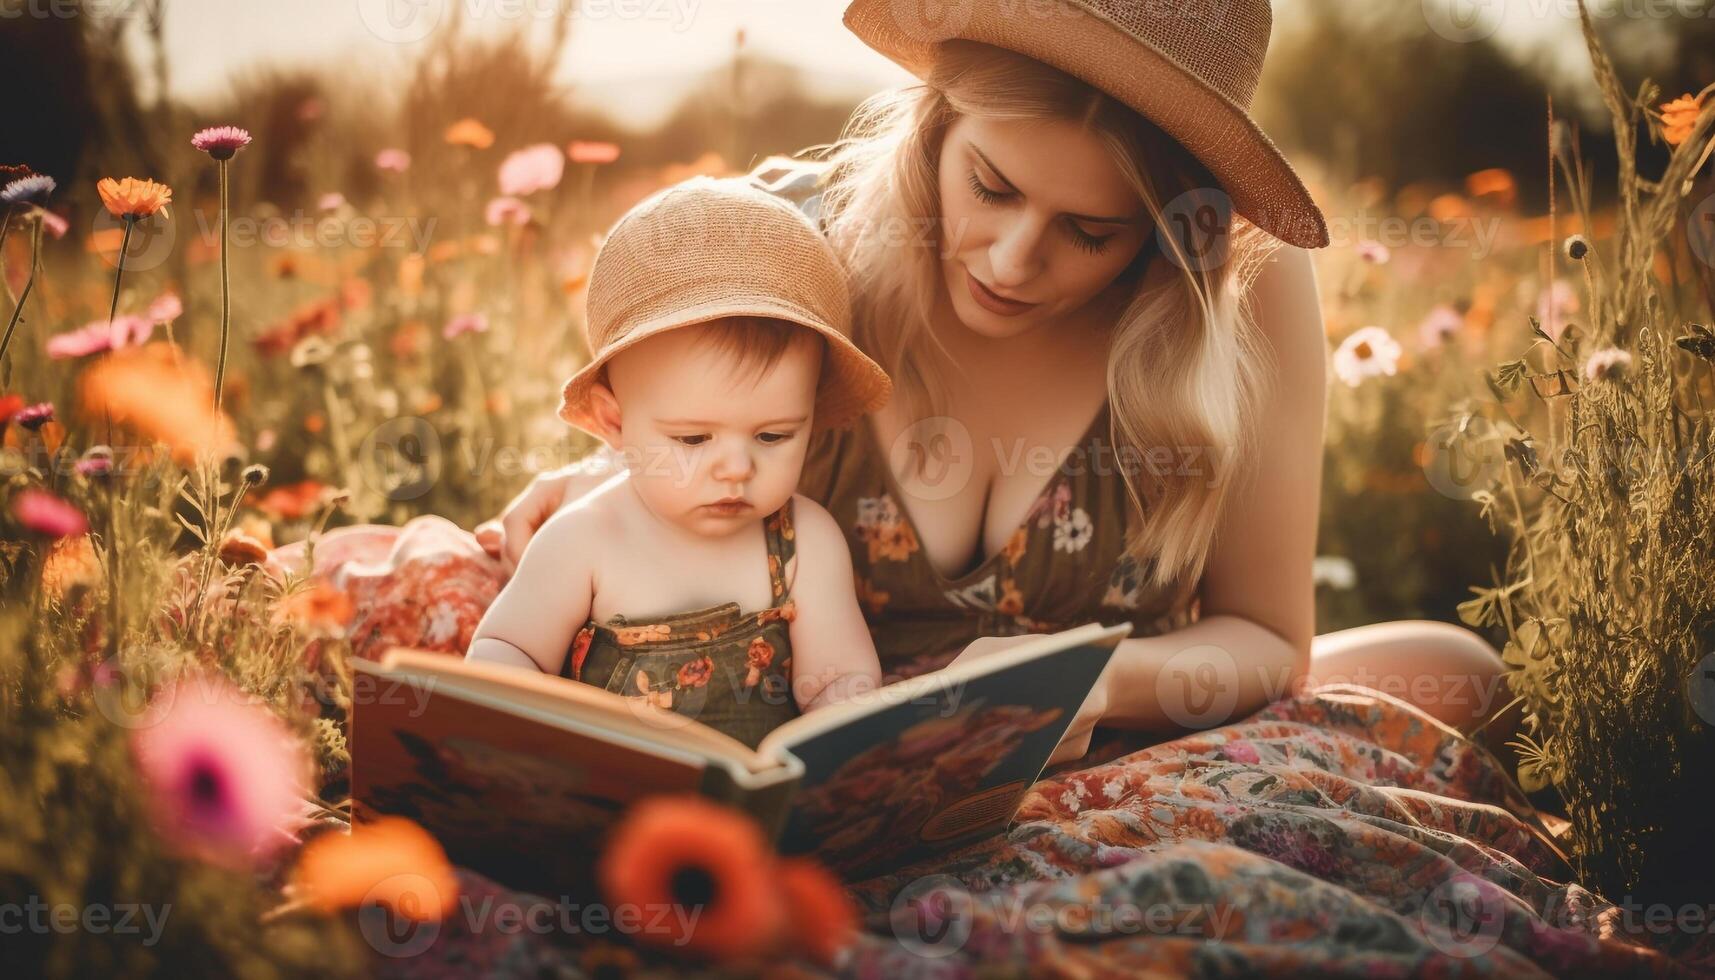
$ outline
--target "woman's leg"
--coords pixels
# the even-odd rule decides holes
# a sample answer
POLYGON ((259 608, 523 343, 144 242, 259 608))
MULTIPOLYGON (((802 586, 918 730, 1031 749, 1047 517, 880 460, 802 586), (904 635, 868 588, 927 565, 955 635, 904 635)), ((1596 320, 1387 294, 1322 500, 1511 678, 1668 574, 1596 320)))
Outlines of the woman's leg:
MULTIPOLYGON (((1379 690, 1413 704, 1443 722, 1468 734, 1513 700, 1504 676, 1505 666, 1495 649, 1477 634, 1453 624, 1428 620, 1403 620, 1360 626, 1313 637, 1309 684, 1347 682, 1379 690)), ((1513 726, 1506 716, 1487 726, 1484 741, 1496 746, 1512 735, 1513 726)))

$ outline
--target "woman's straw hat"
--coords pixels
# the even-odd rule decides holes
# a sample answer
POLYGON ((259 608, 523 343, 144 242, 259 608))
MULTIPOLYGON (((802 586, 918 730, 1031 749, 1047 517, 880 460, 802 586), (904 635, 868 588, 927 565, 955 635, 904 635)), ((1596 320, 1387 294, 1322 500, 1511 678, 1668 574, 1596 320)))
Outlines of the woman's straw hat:
POLYGON ((845 427, 888 401, 892 384, 884 371, 851 342, 850 302, 845 272, 824 237, 796 207, 744 178, 695 177, 657 193, 630 209, 612 228, 597 255, 588 280, 586 332, 593 360, 565 383, 559 415, 571 425, 595 433, 588 394, 616 354, 665 331, 734 316, 768 317, 799 324, 824 336, 826 345, 812 431, 845 427))
POLYGON ((939 43, 961 38, 1021 53, 1078 78, 1130 106, 1182 144, 1220 181, 1236 212, 1283 241, 1311 249, 1329 244, 1325 219, 1292 167, 1248 114, 1270 37, 1273 18, 1269 0, 855 0, 847 9, 843 21, 861 40, 922 78, 930 77, 939 43))

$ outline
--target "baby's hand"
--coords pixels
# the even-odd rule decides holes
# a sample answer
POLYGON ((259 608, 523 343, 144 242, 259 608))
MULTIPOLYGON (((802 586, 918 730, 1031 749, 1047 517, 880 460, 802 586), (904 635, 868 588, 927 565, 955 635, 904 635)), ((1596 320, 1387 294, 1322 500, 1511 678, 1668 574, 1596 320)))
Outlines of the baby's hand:
POLYGON ((845 702, 867 702, 880 685, 879 672, 859 672, 840 673, 827 682, 819 684, 816 678, 797 677, 794 686, 802 685, 808 692, 807 699, 801 692, 798 698, 801 710, 806 713, 833 704, 845 702))

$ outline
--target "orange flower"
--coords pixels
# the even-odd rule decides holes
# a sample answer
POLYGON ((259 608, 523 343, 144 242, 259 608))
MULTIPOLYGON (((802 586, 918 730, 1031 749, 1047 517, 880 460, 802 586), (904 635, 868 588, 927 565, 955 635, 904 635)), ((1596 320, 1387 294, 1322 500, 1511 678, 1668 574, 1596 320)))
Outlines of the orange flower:
POLYGON ((147 217, 163 210, 170 201, 172 193, 169 186, 151 180, 128 177, 117 181, 111 178, 102 178, 97 185, 98 194, 107 210, 116 217, 133 219, 147 217))
POLYGON ((317 631, 336 633, 342 632, 354 618, 355 609, 351 599, 345 592, 326 582, 318 582, 313 587, 286 597, 280 608, 280 615, 317 631))
POLYGON ((495 142, 495 134, 476 118, 467 117, 456 122, 447 128, 444 137, 448 144, 468 146, 477 149, 486 149, 495 142))
POLYGON ((263 542, 239 530, 233 530, 223 539, 218 551, 219 558, 227 564, 236 567, 248 565, 262 565, 267 561, 269 550, 263 542))
POLYGON ((253 506, 276 519, 287 520, 300 519, 312 513, 321 502, 326 486, 316 480, 304 480, 297 483, 273 488, 253 502, 253 506))
POLYGON ((329 832, 315 838, 304 847, 294 870, 294 882, 311 906, 326 913, 376 902, 414 921, 437 921, 454 910, 459 886, 440 844, 423 828, 407 818, 390 816, 359 824, 349 833, 329 832))
POLYGON ((695 660, 689 661, 679 667, 677 672, 676 679, 679 686, 684 687, 698 687, 706 685, 712 675, 713 667, 712 660, 706 655, 695 660))
POLYGON ((41 582, 44 592, 56 599, 62 599, 74 588, 81 586, 93 587, 101 581, 102 569, 88 533, 56 539, 42 562, 41 582))
POLYGON ((649 798, 637 803, 622 818, 597 864, 597 877, 609 906, 628 905, 654 909, 670 905, 697 912, 664 917, 663 928, 641 931, 636 938, 670 949, 679 949, 725 961, 762 953, 776 944, 786 922, 787 911, 781 893, 774 885, 771 851, 756 824, 745 814, 699 797, 669 796, 649 798))
POLYGON ((1687 94, 1663 104, 1660 108, 1664 130, 1664 137, 1668 144, 1677 146, 1685 142, 1690 138, 1702 108, 1700 98, 1687 94))
POLYGON ((791 930, 795 943, 820 964, 831 967, 838 953, 851 942, 857 931, 858 916, 853 902, 837 878, 817 862, 803 858, 793 858, 780 862, 777 876, 790 913, 791 930))
POLYGON ((565 148, 571 162, 578 163, 607 164, 617 160, 621 152, 619 146, 611 142, 593 141, 573 141, 565 148))
POLYGON ((224 414, 213 411, 213 384, 200 364, 177 353, 165 342, 154 342, 142 348, 116 352, 100 359, 85 369, 79 380, 79 415, 92 424, 105 424, 108 420, 170 447, 175 458, 183 462, 193 461, 200 452, 225 450, 236 440, 233 425, 224 414))

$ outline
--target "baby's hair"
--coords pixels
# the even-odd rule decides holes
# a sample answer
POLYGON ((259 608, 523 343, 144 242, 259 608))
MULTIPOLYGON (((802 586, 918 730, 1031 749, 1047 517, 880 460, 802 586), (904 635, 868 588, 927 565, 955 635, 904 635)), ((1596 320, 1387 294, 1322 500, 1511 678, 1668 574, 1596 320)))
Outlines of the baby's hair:
POLYGON ((716 352, 732 359, 736 371, 747 380, 758 380, 776 365, 793 344, 807 340, 813 341, 822 347, 824 363, 828 353, 826 341, 813 330, 784 320, 758 316, 731 316, 697 325, 698 334, 695 344, 712 346, 716 352))

